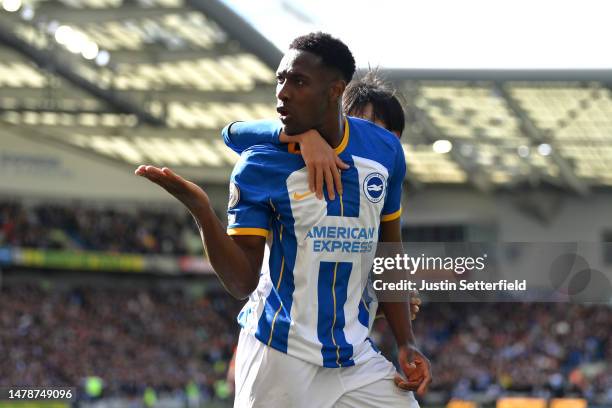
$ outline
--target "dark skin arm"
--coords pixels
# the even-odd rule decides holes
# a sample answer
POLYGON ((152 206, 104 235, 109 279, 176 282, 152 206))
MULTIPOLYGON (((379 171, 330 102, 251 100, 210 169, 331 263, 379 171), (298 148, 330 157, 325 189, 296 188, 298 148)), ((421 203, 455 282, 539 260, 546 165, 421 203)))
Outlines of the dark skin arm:
POLYGON ((290 143, 295 142, 300 144, 300 150, 308 171, 308 181, 310 191, 315 192, 317 198, 323 200, 323 184, 327 189, 328 195, 331 200, 335 200, 335 193, 334 188, 342 196, 343 190, 339 169, 345 170, 349 168, 336 154, 331 146, 322 137, 317 130, 311 129, 302 134, 289 136, 282 132, 280 135, 279 140, 284 143, 290 143))
MULTIPOLYGON (((412 328, 410 308, 408 302, 380 302, 379 306, 386 318, 396 341, 398 348, 398 358, 400 367, 407 378, 418 379, 410 381, 396 374, 395 384, 402 389, 416 391, 418 395, 423 396, 427 391, 428 387, 432 380, 430 362, 417 348, 412 328)), ((379 242, 394 243, 398 246, 397 251, 402 250, 401 243, 401 237, 400 218, 395 220, 381 223, 380 236, 379 242)))
POLYGON ((244 299, 257 287, 259 280, 259 273, 264 255, 265 238, 260 236, 229 236, 212 209, 207 195, 200 187, 176 174, 169 169, 141 165, 136 169, 135 174, 146 178, 163 188, 183 204, 193 216, 199 228, 204 248, 208 255, 209 260, 215 272, 228 292, 233 296, 239 299, 244 299))

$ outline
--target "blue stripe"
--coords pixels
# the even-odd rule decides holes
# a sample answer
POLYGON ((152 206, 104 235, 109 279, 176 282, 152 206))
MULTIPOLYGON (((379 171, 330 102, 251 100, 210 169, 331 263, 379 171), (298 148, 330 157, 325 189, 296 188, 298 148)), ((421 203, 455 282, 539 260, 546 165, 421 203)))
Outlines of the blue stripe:
MULTIPOLYGON (((328 194, 326 188, 324 188, 324 196, 327 203, 327 215, 330 216, 341 216, 341 211, 340 198, 337 194, 335 200, 331 201, 328 194)), ((344 183, 344 177, 342 177, 343 185, 344 183)))
POLYGON ((363 296, 359 303, 358 315, 358 319, 359 321, 364 327, 369 328, 369 312, 364 305, 364 301, 363 296))
POLYGON ((319 271, 318 284, 318 315, 317 332, 319 340, 322 344, 323 367, 345 367, 355 365, 352 359, 353 347, 346 340, 343 329, 345 325, 344 306, 347 299, 347 288, 353 263, 341 262, 321 262, 319 271), (334 287, 334 270, 336 275, 334 287), (334 310, 334 294, 336 305, 334 310))
POLYGON ((285 187, 285 199, 273 203, 278 213, 282 214, 281 219, 274 219, 272 226, 274 237, 269 260, 270 273, 272 284, 272 289, 266 300, 264 311, 259 320, 255 337, 265 344, 287 354, 289 330, 291 322, 291 315, 290 315, 295 287, 293 272, 295 264, 297 245, 294 230, 294 219, 291 211, 288 193, 285 187), (281 224, 283 229, 281 238, 281 224), (281 279, 281 265, 283 270, 281 279))
POLYGON ((337 194, 336 199, 331 202, 327 193, 327 189, 324 189, 325 199, 327 203, 327 216, 359 217, 360 198, 359 175, 352 159, 348 154, 346 157, 342 157, 343 161, 351 167, 347 170, 343 170, 341 174, 341 178, 343 186, 342 207, 340 202, 340 198, 337 194))
POLYGON ((273 223, 272 228, 274 234, 269 261, 270 276, 272 284, 272 288, 270 293, 266 300, 264 311, 260 318, 255 336, 257 338, 265 344, 269 343, 274 316, 277 316, 275 324, 275 331, 281 321, 289 318, 284 303, 281 303, 281 299, 280 295, 276 289, 280 275, 280 271, 282 260, 282 253, 279 238, 280 223, 273 223))

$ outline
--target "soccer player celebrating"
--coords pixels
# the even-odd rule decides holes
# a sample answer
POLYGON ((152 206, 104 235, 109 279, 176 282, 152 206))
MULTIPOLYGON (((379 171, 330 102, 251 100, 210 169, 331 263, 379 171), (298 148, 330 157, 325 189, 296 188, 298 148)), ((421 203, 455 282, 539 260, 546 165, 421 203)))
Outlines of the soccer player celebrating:
MULTIPOLYGON (((260 133, 260 121, 233 122, 223 133, 226 144, 240 155, 245 150, 257 144, 276 143, 299 143, 302 156, 308 171, 310 190, 316 193, 318 198, 323 196, 323 180, 334 180, 336 189, 341 192, 342 186, 337 168, 347 168, 346 164, 335 154, 334 150, 313 128, 302 134, 289 136, 282 131, 277 141, 275 133, 260 133)), ((375 72, 370 71, 364 78, 351 80, 344 92, 342 107, 346 115, 358 117, 380 125, 401 139, 405 124, 405 117, 402 107, 393 90, 388 87, 377 77, 375 72)), ((377 302, 375 290, 368 284, 362 300, 368 313, 367 320, 370 331, 377 313, 377 302)), ((411 320, 415 320, 420 308, 421 301, 416 290, 410 298, 411 320)), ((235 382, 235 351, 228 370, 227 379, 233 386, 235 382)), ((408 388, 405 380, 396 374, 396 384, 401 388, 408 388)), ((333 184, 327 183, 328 195, 333 195, 333 184)), ((367 315, 361 314, 363 321, 367 315)))
MULTIPOLYGON (((166 168, 140 166, 135 172, 160 185, 184 204, 197 221, 210 262, 225 288, 236 298, 250 297, 239 317, 242 326, 236 364, 236 407, 393 407, 418 406, 411 392, 401 391, 393 385, 395 369, 368 341, 368 327, 362 320, 362 296, 378 242, 400 242, 400 200, 405 164, 401 145, 394 135, 367 121, 354 118, 342 118, 339 101, 355 70, 354 59, 346 45, 326 34, 315 33, 296 38, 277 69, 277 107, 282 124, 276 121, 260 122, 260 132, 293 135, 315 128, 348 167, 341 175, 343 191, 319 201, 310 190, 304 161, 294 145, 267 144, 254 146, 242 153, 231 177, 227 233, 215 216, 205 191, 166 168), (266 238, 271 234, 270 256, 260 274, 266 238)), ((423 394, 431 380, 429 361, 416 349, 406 303, 380 303, 398 344, 400 366, 409 379, 405 386, 423 394)))

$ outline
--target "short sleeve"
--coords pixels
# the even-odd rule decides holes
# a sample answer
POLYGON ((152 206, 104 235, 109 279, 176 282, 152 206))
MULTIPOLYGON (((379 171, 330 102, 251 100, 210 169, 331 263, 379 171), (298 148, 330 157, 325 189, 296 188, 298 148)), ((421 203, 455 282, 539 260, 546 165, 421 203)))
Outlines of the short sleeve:
POLYGON ((258 121, 237 122, 233 122, 226 126, 222 131, 222 136, 226 145, 238 154, 255 145, 262 144, 281 144, 279 139, 281 127, 278 121, 270 120, 256 120, 258 121))
POLYGON ((255 235, 267 237, 272 213, 272 209, 270 205, 270 190, 266 187, 265 178, 265 167, 263 163, 258 163, 249 152, 245 152, 237 164, 231 177, 228 207, 228 221, 227 234, 232 235, 255 235))
POLYGON ((397 145, 395 161, 393 169, 389 177, 387 194, 381 216, 381 222, 393 221, 401 216, 401 200, 403 183, 406 173, 406 165, 404 153, 400 143, 398 140, 397 145))

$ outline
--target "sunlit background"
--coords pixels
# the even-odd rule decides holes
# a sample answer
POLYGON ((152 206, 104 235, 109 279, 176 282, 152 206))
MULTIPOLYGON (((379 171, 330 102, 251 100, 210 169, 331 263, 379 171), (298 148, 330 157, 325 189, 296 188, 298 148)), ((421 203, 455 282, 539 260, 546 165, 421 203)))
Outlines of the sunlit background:
POLYGON ((247 0, 225 0, 234 9, 282 50, 287 48, 289 39, 309 31, 321 30, 345 39, 350 45, 360 66, 381 66, 387 68, 476 69, 612 69, 612 57, 603 52, 612 33, 607 17, 612 13, 612 6, 609 2, 592 0, 584 1, 507 1, 465 0, 403 1, 381 0, 374 3, 366 0, 346 1, 302 0, 286 0, 255 2, 247 0))

